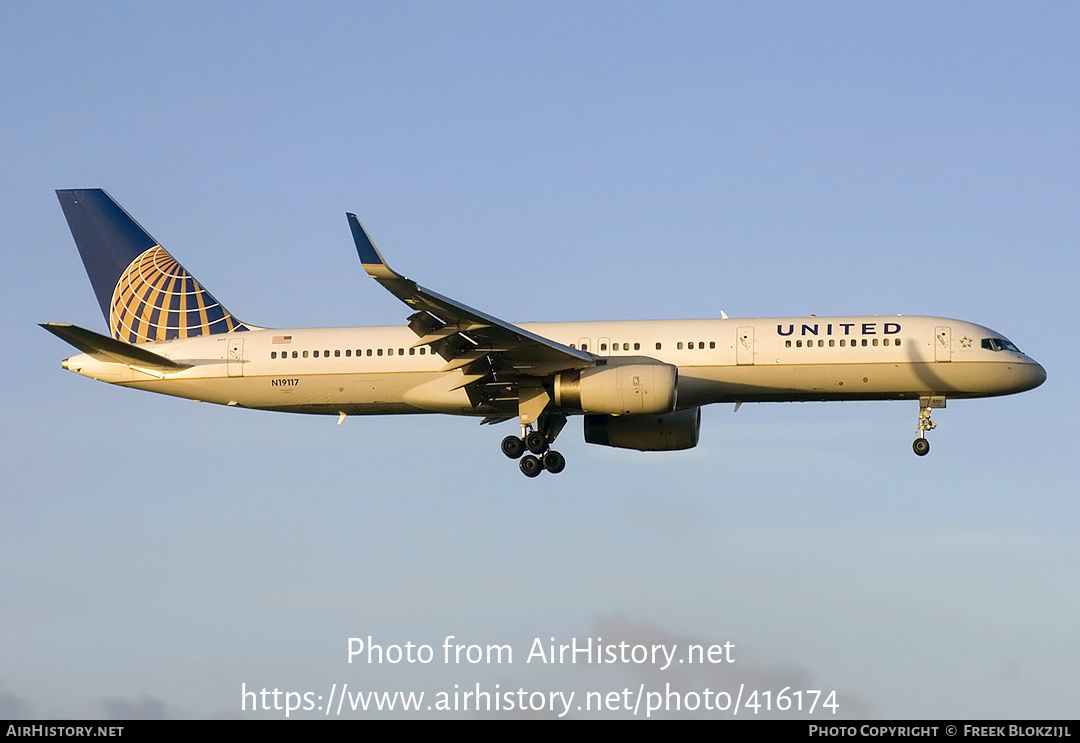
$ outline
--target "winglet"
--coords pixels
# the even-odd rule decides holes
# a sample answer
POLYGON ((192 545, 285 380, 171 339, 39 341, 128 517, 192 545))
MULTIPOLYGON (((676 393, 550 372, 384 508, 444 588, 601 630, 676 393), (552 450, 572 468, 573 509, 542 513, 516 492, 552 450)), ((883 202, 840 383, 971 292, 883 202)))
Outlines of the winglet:
POLYGON ((358 255, 363 267, 372 278, 379 279, 397 279, 404 278, 390 268, 377 249, 364 228, 355 214, 351 213, 346 213, 358 255))

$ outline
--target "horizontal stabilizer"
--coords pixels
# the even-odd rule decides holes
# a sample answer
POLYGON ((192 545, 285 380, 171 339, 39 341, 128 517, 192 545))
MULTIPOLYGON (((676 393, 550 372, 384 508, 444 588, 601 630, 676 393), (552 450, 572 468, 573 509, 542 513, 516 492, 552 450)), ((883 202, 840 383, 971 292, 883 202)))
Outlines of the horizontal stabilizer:
POLYGON ((179 363, 146 349, 117 340, 74 325, 63 323, 40 323, 42 327, 84 353, 102 362, 137 366, 167 371, 181 371, 193 365, 179 363))

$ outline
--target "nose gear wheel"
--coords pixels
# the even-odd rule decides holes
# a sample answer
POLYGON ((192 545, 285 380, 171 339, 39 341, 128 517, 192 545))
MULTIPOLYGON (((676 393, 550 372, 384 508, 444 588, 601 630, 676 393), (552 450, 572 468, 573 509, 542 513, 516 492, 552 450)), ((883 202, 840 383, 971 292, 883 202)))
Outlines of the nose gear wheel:
POLYGON ((930 444, 926 437, 926 432, 935 429, 937 425, 930 419, 933 408, 946 408, 946 399, 942 397, 921 397, 919 419, 917 427, 917 436, 912 445, 913 452, 919 456, 926 456, 930 450, 930 444))

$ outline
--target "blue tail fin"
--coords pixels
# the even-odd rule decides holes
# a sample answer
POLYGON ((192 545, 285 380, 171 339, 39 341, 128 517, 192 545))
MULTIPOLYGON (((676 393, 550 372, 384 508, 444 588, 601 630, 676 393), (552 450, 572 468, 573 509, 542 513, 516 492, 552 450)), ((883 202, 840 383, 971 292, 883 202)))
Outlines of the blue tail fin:
POLYGON ((238 321, 102 189, 58 190, 57 195, 103 313, 114 337, 129 344, 247 330, 248 326, 238 321))

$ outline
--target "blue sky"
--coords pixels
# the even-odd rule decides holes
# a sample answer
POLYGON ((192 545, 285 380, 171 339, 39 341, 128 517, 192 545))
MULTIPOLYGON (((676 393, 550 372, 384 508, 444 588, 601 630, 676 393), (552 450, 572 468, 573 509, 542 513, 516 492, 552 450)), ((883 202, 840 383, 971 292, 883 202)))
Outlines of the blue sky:
POLYGON ((678 685, 836 689, 843 717, 1074 717, 1080 625, 1074 345, 1066 332, 1077 315, 1080 11, 1064 3, 419 3, 69 3, 0 5, 0 174, 7 352, 0 515, 0 716, 240 716, 240 685, 326 693, 330 686, 433 691, 480 682, 543 690, 678 685), (696 451, 650 455, 585 446, 576 420, 559 439, 570 464, 562 475, 527 482, 496 449, 507 430, 441 417, 323 419, 224 409, 98 385, 59 368, 69 349, 35 323, 64 320, 101 330, 104 324, 52 190, 103 186, 242 320, 277 327, 402 324, 406 310, 358 267, 343 212, 356 211, 394 267, 438 291, 510 321, 902 313, 958 317, 996 328, 1048 368, 1048 383, 1016 398, 953 402, 935 415, 934 452, 923 460, 909 451, 918 411, 913 403, 781 404, 707 408, 696 451), (347 637, 369 635, 388 643, 509 642, 523 656, 533 638, 633 637, 668 643, 736 643, 735 665, 678 677, 648 668, 368 666, 344 663, 347 637))

